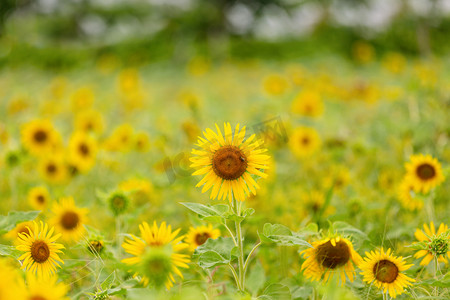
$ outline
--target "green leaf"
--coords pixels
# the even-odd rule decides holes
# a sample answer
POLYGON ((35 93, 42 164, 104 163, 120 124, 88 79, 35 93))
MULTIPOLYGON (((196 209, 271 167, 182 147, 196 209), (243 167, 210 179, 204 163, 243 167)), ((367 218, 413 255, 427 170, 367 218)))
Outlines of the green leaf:
POLYGON ((283 225, 279 224, 274 224, 266 223, 263 228, 263 233, 259 233, 260 238, 262 242, 271 243, 275 243, 279 245, 287 246, 291 246, 295 245, 311 247, 311 245, 307 242, 297 233, 293 232, 287 227, 283 225))
POLYGON ((227 214, 225 215, 227 220, 241 222, 246 218, 254 214, 255 210, 252 208, 248 208, 239 216, 234 213, 227 214))
POLYGON ((291 296, 290 291, 288 287, 280 284, 275 283, 268 286, 264 291, 262 295, 257 298, 258 299, 271 300, 290 300, 291 296))
POLYGON ((332 228, 336 231, 340 233, 351 235, 356 237, 360 240, 367 240, 368 238, 367 234, 352 226, 345 222, 339 221, 337 221, 332 224, 332 228))
POLYGON ((250 270, 248 277, 246 281, 246 286, 249 291, 254 295, 256 295, 260 289, 264 286, 265 280, 266 282, 265 272, 259 260, 257 260, 253 267, 250 270))
POLYGON ((102 282, 101 286, 101 290, 106 290, 110 289, 114 282, 116 278, 115 273, 115 271, 114 271, 102 282))
POLYGON ((210 268, 221 265, 225 265, 229 263, 230 263, 230 259, 228 259, 222 256, 218 253, 215 251, 211 250, 205 252, 201 254, 198 260, 198 264, 201 268, 205 269, 210 268))
POLYGON ((22 254, 22 252, 18 250, 13 246, 0 244, 0 255, 4 256, 8 256, 12 257, 16 259, 22 254))
POLYGON ((222 219, 229 210, 229 206, 228 205, 220 204, 212 206, 200 204, 201 203, 194 203, 180 202, 180 204, 181 204, 195 213, 198 214, 201 219, 211 222, 221 222, 222 219))
POLYGON ((446 275, 438 277, 439 278, 433 279, 435 278, 431 279, 423 280, 414 284, 418 285, 431 286, 435 287, 448 288, 450 287, 450 273, 447 273, 446 275))
POLYGON ((1 217, 0 220, 0 235, 5 233, 13 229, 17 224, 22 222, 35 220, 38 215, 39 215, 40 211, 25 211, 27 212, 19 211, 10 211, 6 217, 1 217))
POLYGON ((200 267, 205 268, 209 268, 230 263, 233 260, 237 257, 237 249, 231 237, 220 237, 216 239, 209 239, 202 245, 197 248, 194 253, 193 257, 198 259, 198 263, 200 267))
POLYGON ((157 299, 157 292, 154 290, 146 288, 133 288, 127 290, 127 298, 133 300, 148 300, 157 299))

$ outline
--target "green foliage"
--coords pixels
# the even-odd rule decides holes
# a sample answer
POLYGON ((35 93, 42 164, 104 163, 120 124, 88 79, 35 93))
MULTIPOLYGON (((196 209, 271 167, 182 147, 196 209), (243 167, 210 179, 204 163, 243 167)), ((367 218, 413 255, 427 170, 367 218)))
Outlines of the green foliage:
POLYGON ((195 252, 193 257, 198 259, 198 265, 203 268, 206 269, 214 267, 221 265, 227 265, 237 258, 237 248, 233 241, 231 237, 220 237, 216 239, 209 239, 202 245, 196 248, 195 252))
POLYGON ((259 234, 261 241, 267 243, 275 243, 279 245, 286 246, 302 246, 311 247, 311 245, 307 242, 297 233, 292 231, 284 225, 278 224, 274 224, 266 223, 263 228, 263 232, 259 234))
POLYGON ((19 211, 10 211, 6 217, 1 217, 0 220, 0 235, 5 233, 11 230, 19 223, 27 221, 31 221, 35 219, 39 215, 40 211, 25 211, 27 212, 19 211))

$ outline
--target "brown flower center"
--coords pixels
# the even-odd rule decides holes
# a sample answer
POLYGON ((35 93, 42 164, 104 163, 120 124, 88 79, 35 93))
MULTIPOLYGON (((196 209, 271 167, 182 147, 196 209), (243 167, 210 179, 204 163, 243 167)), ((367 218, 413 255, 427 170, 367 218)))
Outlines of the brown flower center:
POLYGON ((428 180, 434 177, 435 177, 436 173, 435 169, 432 165, 425 163, 423 164, 422 164, 416 169, 416 173, 419 178, 423 180, 428 180))
POLYGON ((56 165, 52 163, 49 163, 46 168, 47 172, 47 173, 52 174, 56 173, 57 169, 56 165))
POLYGON ((33 296, 29 299, 32 300, 47 300, 47 298, 37 295, 35 296, 33 296))
POLYGON ((212 167, 216 175, 226 180, 234 180, 242 176, 247 168, 247 159, 245 155, 238 147, 232 146, 225 146, 216 151, 213 156, 212 161, 212 167))
POLYGON ((36 198, 37 202, 41 204, 43 204, 45 201, 45 197, 42 195, 38 195, 36 198))
POLYGON ((338 242, 336 242, 336 246, 333 246, 330 241, 317 247, 316 257, 317 262, 326 268, 333 269, 344 265, 349 261, 350 257, 350 250, 346 242, 341 240, 338 242))
POLYGON ((382 282, 385 283, 390 283, 394 282, 398 275, 398 267, 392 262, 388 260, 381 260, 374 265, 373 272, 377 280, 382 282))
POLYGON ((35 262, 39 263, 43 263, 49 259, 50 255, 50 251, 48 246, 47 243, 41 240, 37 240, 32 243, 30 252, 32 257, 35 262))
POLYGON ((201 233, 200 233, 195 236, 195 241, 197 245, 201 245, 205 243, 207 240, 207 239, 211 237, 209 233, 205 232, 201 233))
POLYGON ((22 234, 28 234, 29 236, 30 232, 29 230, 28 227, 24 226, 23 226, 22 226, 18 228, 17 233, 17 234, 21 233, 22 234))
POLYGON ((88 156, 90 152, 90 150, 88 146, 84 143, 81 143, 79 146, 79 150, 82 155, 84 156, 88 156))
POLYGON ((38 143, 43 143, 47 140, 48 136, 46 131, 42 130, 37 130, 34 134, 33 136, 34 140, 38 143))
POLYGON ((79 217, 77 213, 70 211, 68 211, 64 213, 61 218, 61 224, 64 228, 68 230, 72 230, 78 226, 79 222, 79 217))
POLYGON ((306 136, 304 138, 303 136, 300 140, 301 144, 305 146, 306 146, 310 143, 310 139, 306 136))

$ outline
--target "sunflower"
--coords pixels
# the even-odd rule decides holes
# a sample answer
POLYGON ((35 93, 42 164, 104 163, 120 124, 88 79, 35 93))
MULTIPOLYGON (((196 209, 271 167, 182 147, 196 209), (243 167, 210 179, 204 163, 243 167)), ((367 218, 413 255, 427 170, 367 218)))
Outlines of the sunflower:
POLYGON ((283 77, 277 74, 271 74, 264 79, 263 84, 264 91, 268 94, 274 96, 278 96, 284 94, 287 90, 289 86, 289 84, 287 80, 283 77))
POLYGON ((69 289, 69 287, 63 283, 57 283, 57 276, 45 277, 36 277, 33 275, 27 274, 27 287, 25 293, 26 294, 25 299, 30 300, 63 300, 70 299, 66 295, 69 289))
MULTIPOLYGON (((165 222, 164 222, 158 227, 155 221, 152 227, 149 226, 147 222, 143 222, 139 227, 141 235, 141 239, 131 234, 131 239, 126 239, 122 246, 125 250, 125 251, 134 256, 121 260, 126 264, 131 265, 135 265, 140 263, 148 250, 157 249, 170 249, 171 267, 171 271, 168 275, 165 284, 166 288, 170 289, 175 281, 173 274, 174 273, 183 278, 183 276, 179 269, 180 268, 188 268, 187 262, 188 264, 190 261, 188 255, 178 253, 188 247, 188 244, 181 242, 184 238, 184 236, 176 237, 180 231, 180 229, 173 231, 170 225, 167 226, 165 222)), ((144 284, 148 284, 149 280, 145 275, 142 279, 144 284)))
POLYGON ((318 241, 312 243, 312 248, 309 248, 301 252, 306 259, 302 265, 301 269, 306 278, 319 281, 322 277, 326 283, 335 273, 339 274, 342 285, 346 280, 346 275, 352 283, 354 279, 354 264, 358 266, 362 259, 358 253, 354 250, 351 242, 347 239, 340 236, 328 238, 318 241))
POLYGON ((25 148, 31 153, 35 155, 41 155, 47 153, 59 144, 60 138, 58 134, 52 124, 49 120, 43 120, 39 119, 39 120, 30 121, 24 125, 21 132, 21 136, 22 142, 25 148))
POLYGON ((47 276, 56 272, 56 267, 60 267, 58 262, 63 263, 58 254, 65 247, 61 244, 55 242, 62 234, 57 234, 53 236, 54 228, 49 229, 48 225, 41 221, 40 224, 33 222, 33 229, 29 228, 29 233, 19 233, 18 244, 16 248, 20 251, 26 252, 18 258, 22 263, 22 269, 25 269, 29 272, 36 273, 40 276, 47 276))
POLYGON ((437 233, 433 222, 430 222, 430 226, 424 223, 424 232, 420 229, 416 229, 415 236, 418 241, 427 243, 427 249, 420 250, 415 253, 414 257, 419 258, 424 257, 420 263, 420 265, 425 266, 429 264, 433 259, 436 255, 439 261, 447 263, 447 258, 444 256, 447 255, 450 259, 450 248, 449 250, 450 238, 448 237, 444 238, 438 237, 440 235, 444 233, 448 230, 448 226, 443 223, 441 223, 439 227, 437 233))
POLYGON ((410 180, 413 185, 416 192, 428 193, 430 189, 434 188, 444 181, 444 177, 442 171, 440 163, 434 158, 430 155, 418 154, 420 155, 411 155, 410 162, 405 165, 407 172, 406 177, 410 180))
POLYGON ((106 141, 104 146, 106 150, 113 151, 121 151, 125 152, 131 149, 133 145, 134 129, 130 124, 122 124, 114 129, 112 133, 106 141))
POLYGON ((46 157, 41 158, 38 164, 38 168, 41 175, 46 181, 53 183, 63 183, 68 177, 68 172, 66 164, 62 156, 60 155, 56 155, 52 156, 46 157))
POLYGON ((28 200, 31 206, 35 209, 40 210, 44 210, 48 205, 50 201, 50 196, 48 191, 46 187, 42 186, 38 186, 33 188, 29 190, 28 195, 28 200))
POLYGON ((375 286, 383 290, 384 293, 388 293, 393 298, 403 293, 405 287, 406 287, 416 281, 402 273, 404 271, 410 268, 412 265, 406 265, 402 257, 395 257, 389 248, 385 253, 382 247, 380 251, 375 251, 367 252, 363 262, 359 266, 363 272, 360 273, 364 276, 363 280, 369 284, 373 282, 375 286))
POLYGON ((72 165, 76 166, 76 169, 82 172, 86 172, 90 170, 95 164, 97 149, 97 143, 94 138, 81 132, 75 132, 71 137, 69 143, 69 159, 72 165))
POLYGON ((30 229, 33 223, 31 222, 33 221, 25 221, 27 222, 22 222, 17 224, 14 228, 4 235, 4 237, 10 240, 13 240, 16 245, 18 242, 18 238, 20 233, 25 233, 30 234, 30 232, 29 227, 30 229))
POLYGON ((62 239, 67 242, 72 241, 76 242, 82 238, 85 233, 84 225, 86 222, 86 216, 89 210, 86 208, 80 208, 76 206, 72 197, 60 198, 59 203, 55 203, 52 210, 54 215, 48 222, 55 226, 57 232, 62 233, 62 239))
POLYGON ((93 90, 89 87, 85 86, 80 88, 74 92, 71 96, 71 102, 72 110, 77 112, 80 111, 85 110, 91 107, 93 103, 95 98, 93 90))
POLYGON ((77 114, 74 123, 75 130, 80 132, 101 134, 104 129, 104 123, 102 114, 100 112, 93 110, 87 110, 77 114))
POLYGON ((317 117, 323 114, 323 104, 321 99, 321 95, 317 92, 312 90, 306 90, 299 93, 294 100, 292 104, 292 112, 305 116, 312 117, 317 117))
POLYGON ((400 184, 398 188, 398 198, 400 202, 403 207, 412 211, 417 209, 418 210, 422 208, 424 203, 423 202, 423 201, 417 198, 414 191, 414 185, 408 180, 404 178, 400 184))
POLYGON ((23 286, 23 281, 17 269, 6 259, 0 258, 0 299, 4 300, 13 299, 19 299, 22 294, 23 286))
POLYGON ((320 147, 321 143, 320 137, 315 129, 306 127, 300 127, 295 129, 291 137, 289 142, 292 152, 297 156, 301 158, 307 157, 311 155, 317 151, 320 147))
POLYGON ((203 186, 202 192, 206 192, 212 187, 210 198, 214 199, 218 198, 223 200, 227 198, 231 201, 233 196, 240 201, 245 201, 251 192, 256 196, 256 190, 259 186, 251 175, 256 175, 265 178, 268 176, 261 171, 268 168, 267 164, 270 157, 264 154, 268 149, 260 148, 262 141, 256 140, 254 134, 244 141, 245 135, 245 126, 240 131, 238 123, 233 134, 230 123, 224 123, 224 137, 218 125, 216 124, 217 133, 208 128, 202 133, 206 138, 199 137, 197 145, 202 149, 192 149, 193 157, 189 158, 192 163, 190 166, 197 170, 191 175, 205 175, 195 187, 203 186))
POLYGON ((147 133, 145 132, 139 132, 135 134, 134 139, 134 149, 140 152, 148 152, 148 151, 150 147, 150 139, 147 133))
POLYGON ((208 224, 208 226, 190 227, 190 229, 187 235, 186 240, 186 241, 189 245, 190 250, 193 251, 199 246, 205 243, 209 238, 214 239, 218 238, 220 235, 220 230, 216 229, 213 228, 211 224, 208 224))

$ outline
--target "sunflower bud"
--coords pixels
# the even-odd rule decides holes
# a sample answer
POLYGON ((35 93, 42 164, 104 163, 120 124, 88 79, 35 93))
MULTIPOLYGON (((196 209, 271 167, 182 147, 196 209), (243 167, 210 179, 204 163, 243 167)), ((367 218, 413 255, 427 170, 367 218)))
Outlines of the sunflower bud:
POLYGON ((123 214, 127 209, 129 205, 129 199, 124 193, 120 192, 114 192, 108 197, 107 201, 110 209, 116 217, 117 216, 123 214))

